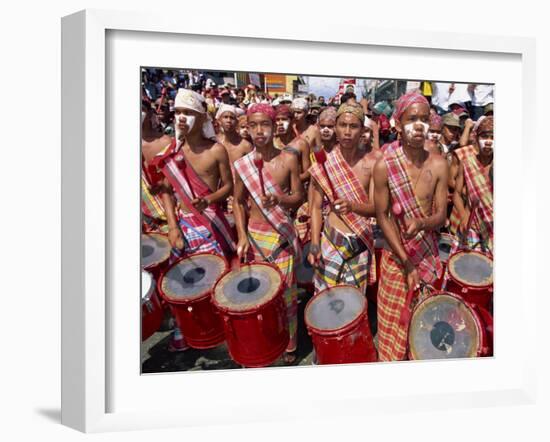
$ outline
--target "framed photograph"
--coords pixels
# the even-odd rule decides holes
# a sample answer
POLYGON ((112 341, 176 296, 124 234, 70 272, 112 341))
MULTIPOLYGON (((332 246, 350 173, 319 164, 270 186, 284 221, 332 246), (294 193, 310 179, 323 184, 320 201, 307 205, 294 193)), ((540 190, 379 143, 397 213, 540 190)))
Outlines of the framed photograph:
MULTIPOLYGON (((524 276, 529 250, 526 233, 534 221, 534 176, 525 176, 521 184, 507 178, 521 164, 528 164, 533 155, 533 120, 528 103, 534 99, 534 41, 527 39, 503 37, 489 39, 471 35, 399 31, 387 36, 373 29, 343 28, 330 39, 314 29, 270 30, 255 24, 240 33, 220 22, 181 24, 177 19, 165 16, 86 10, 62 19, 62 220, 62 423, 85 432, 206 425, 213 423, 240 423, 393 412, 414 409, 438 409, 534 403, 534 337, 536 325, 526 314, 528 305, 535 303, 535 280, 524 276), (177 117, 182 101, 199 93, 198 114, 211 114, 212 131, 204 136, 223 136, 222 104, 239 105, 238 90, 255 89, 257 97, 244 96, 241 100, 291 101, 294 96, 306 97, 323 109, 317 98, 357 99, 362 117, 384 115, 392 122, 384 140, 390 146, 397 98, 411 89, 434 98, 433 84, 445 85, 451 98, 446 109, 433 108, 433 114, 453 114, 459 125, 464 125, 463 111, 494 114, 494 139, 498 139, 497 167, 490 172, 494 190, 494 293, 498 293, 491 305, 494 321, 494 356, 459 359, 361 363, 365 360, 322 364, 323 352, 312 344, 303 321, 308 295, 298 294, 298 359, 289 364, 277 362, 289 343, 288 323, 280 351, 257 362, 230 345, 227 326, 219 329, 223 339, 198 342, 178 319, 177 309, 191 314, 197 306, 170 299, 170 292, 186 283, 186 290, 204 277, 205 267, 180 270, 172 285, 167 274, 187 257, 167 259, 163 270, 153 262, 144 278, 143 259, 156 253, 142 208, 142 156, 143 122, 149 111, 166 119, 156 118, 156 128, 169 138, 179 139, 177 117), (469 85, 490 85, 494 93, 494 107, 482 109, 457 96, 460 89, 469 85), (178 346, 176 327, 195 349, 192 358, 185 351, 168 353, 170 345, 178 346), (165 302, 176 321, 160 326, 160 313, 165 302), (513 113, 499 103, 522 103, 513 113), (369 100, 387 104, 374 110, 367 104, 369 100)), ((432 331, 449 353, 446 324, 438 324, 432 331)), ((252 277, 234 283, 247 293, 256 290, 252 277)), ((253 132, 250 144, 258 150, 263 137, 253 132)), ((186 189, 193 200, 198 186, 186 189)), ((339 313, 344 303, 329 307, 339 313)), ((188 171, 200 169, 199 159, 188 171)), ((244 115, 252 103, 241 106, 244 115)), ((310 115, 318 123, 318 112, 310 115)))

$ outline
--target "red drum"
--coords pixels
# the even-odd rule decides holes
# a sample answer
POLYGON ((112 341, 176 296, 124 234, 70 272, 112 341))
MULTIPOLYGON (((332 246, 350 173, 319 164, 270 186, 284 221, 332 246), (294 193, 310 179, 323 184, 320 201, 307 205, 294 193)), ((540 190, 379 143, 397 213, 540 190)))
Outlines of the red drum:
POLYGON ((230 355, 234 361, 246 367, 262 367, 270 364, 279 358, 287 347, 289 342, 288 320, 285 302, 283 296, 283 279, 279 269, 268 263, 250 263, 242 266, 225 274, 218 282, 214 290, 213 303, 219 310, 223 318, 226 339, 230 355))
POLYGON ((467 251, 463 250, 457 252, 450 256, 447 268, 448 278, 445 290, 458 294, 465 300, 490 311, 492 302, 493 292, 493 261, 489 256, 477 251, 467 251))
POLYGON ((441 233, 439 239, 438 244, 439 256, 443 269, 442 273, 439 279, 433 285, 436 290, 441 290, 445 275, 449 258, 453 245, 458 240, 453 235, 446 233, 441 233))
POLYGON ((310 248, 310 240, 303 246, 302 255, 302 259, 301 263, 297 266, 296 270, 297 286, 305 290, 309 293, 313 293, 314 289, 313 279, 314 275, 314 269, 311 265, 308 260, 308 256, 310 248))
POLYGON ((364 295, 355 287, 347 285, 340 285, 325 289, 311 299, 306 306, 305 313, 305 323, 313 343, 319 364, 334 364, 368 362, 377 361, 377 355, 370 329, 367 312, 367 301, 364 295))
POLYGON ((142 325, 141 329, 142 333, 142 342, 148 338, 160 328, 163 318, 163 310, 158 297, 157 294, 155 282, 152 274, 146 271, 142 270, 141 275, 141 289, 142 295, 141 299, 142 313, 142 325))
POLYGON ((158 233, 141 234, 141 264, 142 268, 152 273, 157 281, 162 272, 166 269, 171 252, 171 246, 166 235, 158 233))
POLYGON ((221 257, 208 251, 181 258, 170 266, 162 276, 159 282, 159 291, 164 300, 169 304, 179 327, 188 344, 193 348, 204 349, 215 347, 224 341, 224 331, 221 319, 211 304, 212 291, 217 281, 228 269, 227 262, 221 257))
MULTIPOLYGON (((484 319, 473 306, 466 302, 458 295, 447 292, 436 292, 420 302, 413 311, 408 334, 409 356, 411 360, 462 358, 470 358, 490 355, 492 343, 489 341, 487 333, 488 326, 484 319)), ((491 331, 492 333, 492 319, 489 314, 491 331)))

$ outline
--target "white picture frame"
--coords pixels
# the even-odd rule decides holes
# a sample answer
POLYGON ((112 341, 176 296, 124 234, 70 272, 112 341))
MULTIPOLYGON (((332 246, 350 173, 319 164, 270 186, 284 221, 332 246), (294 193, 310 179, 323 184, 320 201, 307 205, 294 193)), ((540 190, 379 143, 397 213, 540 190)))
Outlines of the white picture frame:
MULTIPOLYGON (((116 371, 134 367, 126 375, 141 385, 149 396, 155 394, 155 383, 166 389, 172 375, 181 383, 209 384, 214 391, 227 390, 233 412, 242 414, 237 422, 294 419, 298 413, 290 407, 281 407, 283 398, 277 396, 277 385, 298 382, 306 393, 297 403, 304 405, 299 412, 303 419, 328 416, 331 401, 337 401, 338 414, 364 415, 376 412, 402 412, 408 410, 463 408, 504 404, 533 404, 535 399, 535 322, 526 318, 527 305, 536 305, 536 279, 522 278, 510 285, 506 269, 505 234, 498 215, 508 213, 503 195, 521 200, 521 211, 516 216, 520 226, 520 237, 534 225, 536 195, 533 174, 527 173, 534 163, 533 112, 527 104, 535 100, 535 45, 533 39, 502 36, 491 38, 453 33, 433 33, 422 31, 396 31, 390 34, 369 28, 342 27, 328 37, 322 31, 305 26, 279 30, 252 23, 239 30, 215 18, 205 22, 185 21, 167 15, 88 10, 62 18, 62 419, 61 423, 84 432, 173 427, 235 422, 221 411, 206 413, 206 403, 200 403, 197 391, 188 384, 188 396, 198 400, 196 407, 147 406, 148 399, 131 397, 128 388, 113 402, 111 393, 127 381, 116 371), (120 295, 113 301, 112 294, 125 278, 131 287, 131 273, 114 278, 112 267, 122 255, 139 260, 139 252, 134 243, 122 248, 113 247, 120 239, 120 229, 116 227, 121 209, 113 206, 113 198, 124 197, 132 192, 118 184, 117 151, 108 150, 109 142, 121 147, 115 135, 107 132, 107 120, 116 117, 116 111, 109 108, 109 100, 120 92, 109 83, 117 76, 108 69, 119 49, 108 39, 115 34, 137 36, 144 50, 142 54, 127 54, 137 60, 148 51, 147 40, 167 39, 168 44, 178 44, 187 38, 198 45, 227 39, 239 44, 265 45, 275 51, 285 48, 289 53, 306 46, 306 50, 349 51, 373 50, 390 61, 399 50, 438 57, 453 56, 473 59, 483 64, 485 56, 498 58, 518 69, 520 82, 515 85, 496 82, 496 138, 499 144, 507 122, 505 112, 499 113, 499 92, 507 90, 521 98, 522 108, 519 132, 509 136, 522 147, 518 151, 524 179, 515 189, 506 183, 506 156, 498 157, 499 170, 495 170, 496 255, 495 278, 495 293, 514 290, 517 302, 513 307, 504 300, 495 316, 495 358, 485 360, 445 361, 445 370, 452 372, 477 373, 486 383, 468 379, 457 382, 456 389, 427 388, 427 377, 437 378, 438 362, 375 364, 367 370, 364 366, 248 370, 244 373, 189 373, 139 377, 138 362, 115 352, 120 295), (400 380, 404 374, 419 380, 415 388, 406 382, 389 385, 387 390, 376 390, 376 385, 353 384, 366 373, 377 379, 386 375, 400 380), (505 345, 518 340, 505 325, 514 309, 523 344, 514 361, 505 345), (315 382, 344 376, 345 392, 315 392, 315 382), (251 404, 250 399, 260 388, 266 388, 274 398, 273 403, 251 404), (248 386, 241 396, 233 387, 243 382, 243 374, 248 386), (135 401, 135 408, 116 405, 135 401), (264 382, 276 377, 273 387, 264 382)), ((526 273, 527 256, 534 254, 535 243, 521 240, 516 250, 522 261, 521 272, 526 273)), ((128 110, 135 113, 135 129, 138 134, 138 89, 128 110)), ((237 70, 220 57, 209 69, 237 70)), ((448 76, 431 79, 461 81, 460 73, 452 72, 448 76)), ((256 71, 253 61, 241 62, 241 70, 256 71)), ((470 74, 481 82, 493 82, 491 75, 470 74)), ((326 74, 309 59, 312 74, 326 74)), ((356 72, 341 67, 341 75, 353 77, 356 72)), ((409 78, 404 70, 395 72, 395 78, 409 78)), ((134 208, 131 198, 127 198, 131 212, 134 208)), ((128 147, 139 140, 130 137, 128 147)), ((273 66, 271 72, 286 72, 273 66)))

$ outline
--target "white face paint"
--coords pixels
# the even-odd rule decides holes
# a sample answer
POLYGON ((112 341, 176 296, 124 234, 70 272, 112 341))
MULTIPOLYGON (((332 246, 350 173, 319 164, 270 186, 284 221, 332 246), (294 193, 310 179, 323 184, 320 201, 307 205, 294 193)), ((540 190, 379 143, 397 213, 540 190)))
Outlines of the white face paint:
POLYGON ((240 129, 239 133, 241 137, 245 138, 248 134, 248 133, 247 129, 243 129, 245 128, 241 129, 240 129))
POLYGON ((290 122, 288 121, 282 121, 281 124, 285 132, 288 130, 290 122))
POLYGON ((494 150, 494 140, 492 139, 488 139, 478 138, 478 142, 480 149, 484 149, 485 148, 494 150))
POLYGON ((141 114, 141 123, 142 125, 146 117, 146 112, 142 111, 141 114))
POLYGON ((436 142, 440 140, 442 135, 440 133, 430 132, 428 134, 428 139, 431 141, 436 141, 436 142))
POLYGON ((416 132, 415 128, 419 125, 421 125, 424 138, 426 138, 428 132, 429 126, 429 124, 422 122, 412 122, 405 125, 404 126, 405 133, 407 134, 407 138, 412 138, 416 132))
POLYGON ((334 133, 334 129, 326 127, 321 130, 321 135, 325 138, 327 139, 332 138, 332 137, 334 133))

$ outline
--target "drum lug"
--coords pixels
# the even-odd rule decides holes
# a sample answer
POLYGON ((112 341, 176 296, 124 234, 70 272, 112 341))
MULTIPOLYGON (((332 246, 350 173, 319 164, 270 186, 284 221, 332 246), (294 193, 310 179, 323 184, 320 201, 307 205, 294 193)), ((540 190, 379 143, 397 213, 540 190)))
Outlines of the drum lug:
POLYGON ((461 289, 461 293, 465 294, 466 292, 467 294, 468 290, 466 287, 462 287, 461 289))
POLYGON ((152 313, 154 310, 154 306, 151 300, 147 300, 144 305, 145 305, 146 308, 148 313, 152 313))
POLYGON ((192 306, 188 306, 187 309, 189 313, 193 312, 193 307, 192 306))
POLYGON ((263 321, 263 316, 262 314, 258 314, 257 317, 257 318, 259 321, 263 321))

